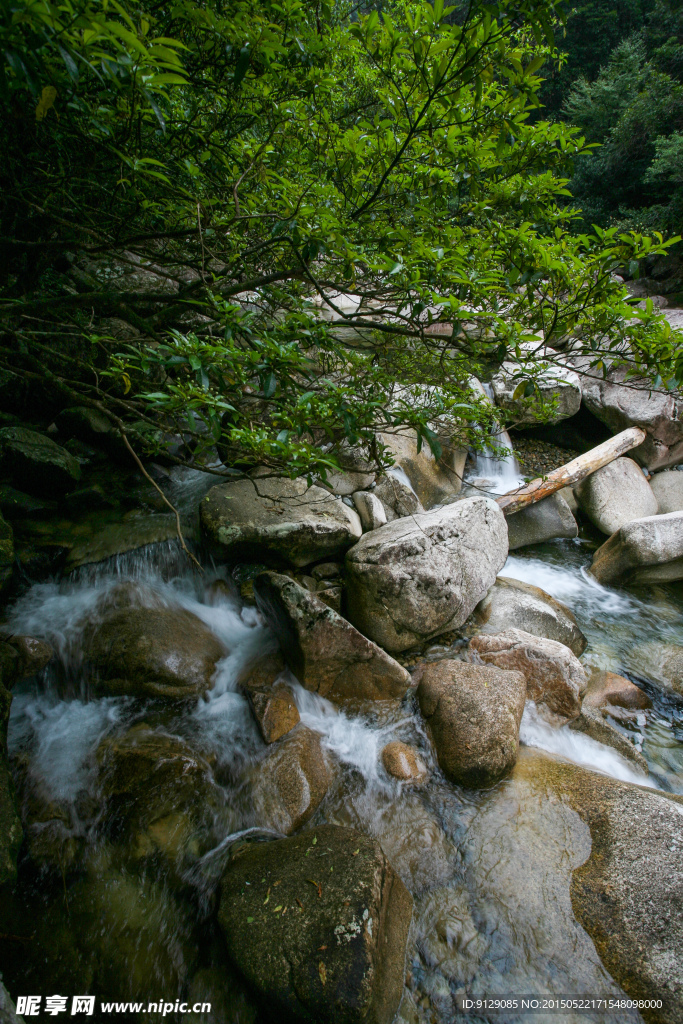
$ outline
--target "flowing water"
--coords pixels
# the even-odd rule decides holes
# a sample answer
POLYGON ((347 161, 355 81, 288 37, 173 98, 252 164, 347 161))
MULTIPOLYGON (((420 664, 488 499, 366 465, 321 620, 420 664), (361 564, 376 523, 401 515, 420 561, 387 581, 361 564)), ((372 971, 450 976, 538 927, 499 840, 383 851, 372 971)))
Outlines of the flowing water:
MULTIPOLYGON (((241 836, 271 838, 258 811, 259 766, 267 751, 237 684, 247 665, 276 644, 254 607, 241 601, 235 588, 207 586, 217 576, 229 580, 220 567, 199 578, 172 542, 117 558, 65 580, 34 585, 8 612, 11 629, 49 640, 59 657, 44 673, 15 687, 8 740, 27 828, 29 855, 22 859, 16 897, 0 905, 0 956, 10 991, 73 994, 90 991, 104 999, 200 999, 213 1004, 211 1015, 167 1015, 183 1024, 266 1022, 226 963, 220 932, 214 923, 217 884, 232 843, 241 836), (226 650, 207 698, 171 707, 152 698, 102 696, 92 689, 83 665, 81 638, 122 598, 138 608, 179 607, 195 613, 222 641, 226 650), (133 728, 148 731, 156 742, 184 752, 189 772, 202 762, 199 798, 186 799, 183 780, 173 780, 179 798, 155 832, 105 789, 101 755, 133 728)), ((587 933, 574 919, 569 893, 572 871, 587 859, 592 845, 588 828, 566 802, 517 773, 486 791, 470 791, 447 782, 439 771, 412 694, 400 705, 379 705, 372 714, 350 715, 292 683, 303 724, 320 733, 336 778, 308 828, 325 821, 354 826, 376 837, 414 897, 406 989, 398 1020, 406 1024, 445 1024, 457 1018, 454 999, 460 994, 620 994, 620 988, 606 972, 587 933), (396 738, 416 746, 432 774, 428 786, 410 789, 386 776, 379 757, 383 745, 396 738)), ((639 678, 639 649, 656 640, 683 644, 682 603, 675 587, 633 593, 600 587, 585 571, 591 555, 587 543, 561 541, 510 556, 503 574, 538 585, 572 608, 589 640, 585 661, 639 678)), ((683 718, 675 698, 646 682, 655 703, 653 711, 618 727, 637 739, 652 771, 646 784, 683 793, 683 718)), ((618 778, 645 783, 614 750, 567 729, 551 729, 528 705, 523 721, 521 741, 618 778)), ((207 481, 197 478, 183 484, 190 505, 200 496, 207 481)), ((155 1020, 153 1013, 116 1019, 155 1020)), ((500 1022, 522 1019, 513 1014, 494 1018, 500 1022)), ((624 1012, 619 1020, 641 1020, 624 1012)))

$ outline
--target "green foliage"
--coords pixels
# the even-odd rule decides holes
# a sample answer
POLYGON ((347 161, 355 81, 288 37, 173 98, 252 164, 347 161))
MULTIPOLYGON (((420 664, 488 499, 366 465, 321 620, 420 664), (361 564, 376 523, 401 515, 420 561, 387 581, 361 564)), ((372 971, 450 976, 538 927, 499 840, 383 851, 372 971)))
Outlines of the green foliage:
POLYGON ((522 342, 583 338, 597 366, 630 343, 638 371, 658 373, 670 383, 682 377, 665 322, 633 311, 610 276, 615 266, 667 249, 661 241, 612 231, 574 234, 564 172, 586 147, 576 128, 531 119, 559 13, 552 0, 475 3, 466 10, 401 0, 359 17, 357 9, 327 2, 210 0, 172 4, 13 0, 1 27, 6 55, 2 120, 0 314, 5 327, 0 366, 48 384, 66 403, 95 402, 150 455, 160 447, 158 426, 185 443, 183 459, 212 460, 215 447, 231 467, 264 463, 294 474, 326 471, 348 443, 384 460, 375 432, 409 425, 439 454, 444 422, 451 441, 475 444, 486 413, 468 385, 469 374, 489 371, 510 355, 519 359, 530 384, 542 368, 522 342))

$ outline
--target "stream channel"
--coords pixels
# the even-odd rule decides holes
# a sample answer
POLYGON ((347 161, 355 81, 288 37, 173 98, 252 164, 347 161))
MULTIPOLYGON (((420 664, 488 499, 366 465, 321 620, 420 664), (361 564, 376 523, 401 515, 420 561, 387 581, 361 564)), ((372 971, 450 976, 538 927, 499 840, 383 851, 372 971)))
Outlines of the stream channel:
MULTIPOLYGON (((227 962, 215 917, 216 888, 223 865, 243 830, 262 828, 254 793, 266 748, 236 682, 245 666, 275 643, 253 605, 243 603, 235 589, 206 586, 226 571, 209 563, 201 578, 171 541, 78 570, 66 579, 34 585, 7 612, 11 629, 50 641, 59 656, 42 674, 15 687, 9 731, 9 746, 24 816, 51 824, 33 837, 35 857, 23 856, 15 896, 0 907, 0 958, 5 983, 12 993, 96 993, 102 999, 211 1001, 212 1014, 166 1015, 185 1024, 265 1022, 227 962), (91 695, 81 669, 80 637, 116 599, 122 588, 134 587, 138 607, 179 606, 199 615, 230 651, 218 667, 209 698, 170 710, 161 700, 91 695), (163 834, 152 835, 102 790, 97 750, 142 722, 162 737, 179 738, 212 766, 201 801, 170 810, 163 834)), ((539 586, 572 609, 589 642, 583 663, 628 675, 648 691, 654 708, 615 726, 633 739, 651 769, 647 779, 612 749, 566 727, 553 729, 526 707, 518 769, 489 790, 468 790, 447 782, 439 770, 413 695, 397 706, 355 718, 295 684, 295 698, 303 723, 320 733, 337 770, 334 783, 307 829, 326 822, 350 825, 376 837, 414 898, 404 997, 397 1020, 406 1024, 455 1021, 457 994, 621 994, 574 915, 570 897, 571 875, 591 852, 591 834, 577 813, 538 779, 537 748, 619 779, 683 794, 683 704, 648 678, 647 660, 662 642, 683 645, 683 591, 678 584, 621 591, 600 586, 586 571, 599 538, 587 534, 514 552, 501 574, 539 586), (432 773, 424 788, 406 788, 385 774, 378 754, 394 738, 416 746, 432 773)), ((195 472, 178 484, 174 498, 193 508, 214 480, 195 472)), ((534 1021, 604 1020, 603 1015, 533 1016, 534 1021)), ((154 1015, 117 1015, 116 1020, 154 1020, 154 1015)), ((443 657, 444 646, 435 641, 426 656, 443 657)), ((637 1011, 622 1011, 619 1021, 642 1020, 637 1011)), ((523 1019, 513 1013, 492 1018, 501 1022, 523 1019)))

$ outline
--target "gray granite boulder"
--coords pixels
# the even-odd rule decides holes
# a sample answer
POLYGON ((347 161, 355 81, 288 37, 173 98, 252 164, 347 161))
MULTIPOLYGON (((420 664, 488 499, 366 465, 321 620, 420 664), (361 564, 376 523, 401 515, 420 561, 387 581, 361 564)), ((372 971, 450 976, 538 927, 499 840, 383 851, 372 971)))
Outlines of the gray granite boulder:
POLYGON ((557 641, 565 645, 578 657, 585 651, 587 641, 570 609, 536 586, 500 575, 486 596, 476 607, 469 621, 470 626, 480 633, 492 634, 500 633, 509 628, 516 628, 537 636, 557 641))
POLYGON ((683 510, 683 472, 673 470, 655 473, 650 480, 650 486, 657 501, 657 512, 661 514, 683 510))
POLYGON ((590 572, 602 584, 628 583, 649 583, 666 582, 683 578, 683 510, 634 520, 617 530, 595 553, 590 572))
POLYGON ((572 538, 578 536, 578 527, 568 503, 562 495, 556 493, 506 517, 509 539, 509 549, 511 550, 557 538, 572 538))
POLYGON ((630 458, 621 457, 592 473, 574 488, 575 495, 581 509, 598 529, 609 535, 633 520, 655 515, 659 512, 657 499, 638 464, 630 458))
POLYGON ((435 510, 397 521, 366 534, 347 554, 347 605, 350 619, 361 632, 389 652, 400 651, 462 624, 492 585, 507 556, 507 529, 504 516, 496 502, 486 497, 470 497, 435 510))

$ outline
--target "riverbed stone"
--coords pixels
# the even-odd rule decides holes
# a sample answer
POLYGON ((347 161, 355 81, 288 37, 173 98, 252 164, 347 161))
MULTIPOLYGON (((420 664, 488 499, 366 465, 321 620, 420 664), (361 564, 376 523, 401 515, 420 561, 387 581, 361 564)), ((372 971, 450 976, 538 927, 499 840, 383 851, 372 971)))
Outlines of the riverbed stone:
POLYGON ((402 471, 390 470, 380 477, 373 493, 382 503, 388 523, 404 517, 424 513, 424 508, 416 493, 413 489, 409 479, 402 471))
POLYGON ((387 517, 385 509, 381 501, 377 495, 368 491, 355 491, 352 496, 357 511, 359 515, 364 533, 379 528, 387 523, 387 517))
POLYGON ((628 679, 615 673, 604 671, 598 671, 590 678, 584 700, 584 705, 600 708, 620 707, 629 710, 646 710, 652 707, 652 701, 644 690, 628 679))
POLYGON ((424 782, 428 776, 428 770, 424 762, 415 748, 401 741, 392 741, 383 748, 381 754, 382 763, 388 774, 399 780, 418 784, 424 782))
POLYGON ((494 666, 468 664, 452 658, 419 665, 415 676, 419 681, 417 694, 422 714, 428 724, 440 767, 451 780, 473 786, 490 785, 512 768, 517 760, 520 724, 526 698, 527 683, 522 672, 505 670, 494 666))
POLYGON ((199 697, 211 687, 216 664, 227 652, 222 643, 198 617, 184 608, 122 608, 107 615, 102 622, 89 626, 84 633, 83 654, 101 688, 113 693, 177 699, 199 697))
POLYGON ((288 839, 244 846, 230 862, 221 880, 218 920, 224 934, 230 957, 273 1018, 323 1024, 391 1024, 403 993, 406 945, 412 912, 412 898, 388 862, 378 842, 356 831, 334 825, 323 825, 288 839))
POLYGON ((581 708, 581 698, 587 687, 587 678, 584 668, 568 647, 556 641, 538 637, 519 629, 512 628, 494 635, 482 634, 473 638, 470 643, 470 651, 487 664, 494 664, 500 668, 518 671, 524 675, 527 687, 527 698, 544 708, 556 719, 563 722, 570 721, 579 715, 581 708))
POLYGON ((578 534, 578 527, 573 514, 566 500, 558 492, 506 517, 508 527, 509 549, 514 550, 528 545, 535 544, 558 538, 575 538, 578 534))
POLYGON ((15 485, 20 489, 48 497, 63 493, 75 487, 81 476, 81 468, 78 460, 65 449, 46 436, 23 427, 5 427, 0 430, 0 457, 3 470, 10 474, 15 485))
POLYGON ((683 697, 683 646, 655 641, 651 642, 635 646, 631 653, 631 663, 638 674, 656 683, 663 688, 683 697))
POLYGON ((356 511, 318 485, 308 487, 306 479, 257 476, 252 479, 240 479, 213 487, 200 504, 200 516, 204 532, 218 547, 224 557, 246 560, 252 557, 261 562, 266 557, 298 567, 343 554, 362 534, 361 522, 356 511))
POLYGON ((322 748, 320 735, 307 727, 300 725, 277 744, 270 748, 265 758, 256 764, 251 773, 251 801, 257 823, 286 835, 296 831, 311 818, 326 795, 333 778, 333 773, 322 748))
POLYGON ((468 622, 470 627, 480 633, 500 633, 509 628, 517 628, 537 636, 557 641, 567 646, 578 658, 585 650, 588 642, 580 629, 573 613, 569 608, 538 587, 509 577, 498 576, 493 586, 474 610, 468 622))
POLYGON ((658 511, 657 499, 638 464, 632 458, 620 457, 591 474, 575 487, 574 491, 581 509, 594 525, 605 534, 610 535, 628 523, 634 520, 656 515, 658 511))
POLYGON ((683 510, 683 472, 676 470, 671 470, 653 474, 650 480, 650 486, 657 501, 657 510, 659 514, 664 514, 683 510))
POLYGON ((605 378, 593 371, 580 373, 584 405, 615 434, 631 426, 638 426, 646 431, 646 440, 631 451, 630 455, 641 465, 653 470, 665 468, 683 462, 683 403, 677 394, 668 394, 652 390, 652 383, 641 378, 627 377, 628 367, 622 367, 611 370, 605 378))
POLYGON ((241 688, 248 698, 262 736, 266 743, 274 743, 293 729, 301 721, 291 688, 282 678, 287 671, 282 653, 278 651, 265 655, 252 665, 240 683, 241 688))
POLYGON ((595 552, 590 572, 601 584, 667 582, 683 578, 683 511, 645 517, 634 520, 619 529, 595 552))
POLYGON ((507 556, 507 529, 503 514, 495 501, 486 497, 469 497, 447 506, 392 523, 366 534, 347 554, 347 606, 350 619, 361 632, 388 651, 400 651, 462 625, 492 585, 507 556))
POLYGON ((577 812, 590 829, 591 843, 586 861, 572 873, 571 899, 576 918, 590 936, 605 968, 632 999, 662 999, 662 1008, 645 1018, 663 1024, 678 1024, 683 1017, 683 798, 623 782, 535 751, 525 750, 515 770, 515 778, 525 779, 540 792, 552 791, 577 812))
POLYGON ((255 594, 259 609, 274 631, 290 668, 303 686, 335 702, 359 700, 396 699, 404 696, 410 683, 410 674, 388 654, 360 632, 345 619, 316 596, 287 576, 270 572, 259 575, 255 582, 255 594))
POLYGON ((417 432, 409 428, 395 434, 380 433, 378 438, 394 458, 394 466, 404 472, 424 509, 428 509, 450 500, 461 491, 462 483, 462 471, 464 467, 464 456, 458 463, 458 458, 450 450, 438 460, 433 455, 428 444, 424 443, 418 452, 417 432))

